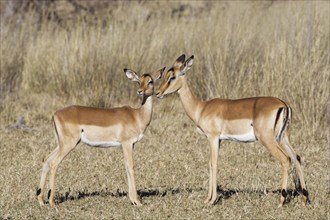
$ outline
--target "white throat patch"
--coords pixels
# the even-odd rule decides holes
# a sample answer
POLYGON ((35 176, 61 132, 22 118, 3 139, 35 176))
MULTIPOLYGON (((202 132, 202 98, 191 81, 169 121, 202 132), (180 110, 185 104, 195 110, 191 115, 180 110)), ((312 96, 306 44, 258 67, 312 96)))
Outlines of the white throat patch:
POLYGON ((121 146, 121 143, 117 141, 92 141, 88 139, 87 138, 83 130, 81 132, 80 138, 81 142, 82 142, 90 146, 95 147, 117 147, 121 146))

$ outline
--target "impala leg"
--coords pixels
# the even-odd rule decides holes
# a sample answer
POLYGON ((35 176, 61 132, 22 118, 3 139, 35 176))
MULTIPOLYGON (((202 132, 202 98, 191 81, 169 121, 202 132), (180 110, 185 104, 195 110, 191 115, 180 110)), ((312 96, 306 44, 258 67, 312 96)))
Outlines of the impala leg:
POLYGON ((43 204, 44 206, 43 195, 46 179, 46 177, 49 170, 49 162, 54 159, 54 156, 58 153, 59 149, 59 146, 57 146, 55 150, 50 153, 43 165, 41 176, 40 184, 38 189, 36 193, 38 201, 41 207, 43 204))
MULTIPOLYGON (((208 195, 205 201, 203 202, 205 203, 209 203, 211 199, 212 195, 212 167, 211 160, 210 158, 209 161, 209 178, 208 191, 208 195)), ((211 156, 209 157, 211 158, 211 156)))
POLYGON ((280 203, 278 207, 282 207, 286 200, 287 194, 287 190, 288 176, 290 165, 290 160, 287 154, 283 151, 274 138, 271 138, 266 141, 259 140, 281 164, 282 168, 282 188, 281 192, 280 203))
POLYGON ((219 142, 220 144, 218 137, 211 137, 213 138, 209 138, 210 144, 210 148, 209 175, 210 175, 209 180, 209 185, 208 196, 206 200, 204 201, 210 205, 214 204, 217 198, 217 165, 219 149, 219 142))
POLYGON ((282 171, 283 169, 282 178, 282 189, 281 194, 279 207, 283 206, 285 204, 287 195, 287 190, 288 176, 290 164, 290 161, 288 157, 287 158, 285 161, 281 161, 282 171))
POLYGON ((73 142, 70 145, 70 143, 60 146, 58 153, 57 152, 54 156, 54 159, 49 163, 50 173, 49 181, 50 185, 50 189, 48 193, 48 197, 51 207, 55 207, 55 176, 58 166, 65 157, 77 144, 73 142))
POLYGON ((284 144, 288 150, 289 150, 292 155, 292 160, 294 164, 296 173, 297 174, 299 179, 297 180, 295 180, 296 188, 297 191, 303 194, 305 201, 306 205, 310 203, 309 195, 306 184, 304 178, 301 164, 301 160, 300 156, 295 153, 291 145, 290 144, 289 139, 287 135, 285 135, 284 138, 284 144))
POLYGON ((309 204, 311 203, 310 200, 309 195, 306 184, 304 180, 303 174, 300 162, 297 161, 295 165, 296 167, 296 171, 298 175, 299 179, 300 186, 299 187, 297 190, 301 193, 303 194, 305 202, 305 204, 309 204))
POLYGON ((128 181, 129 193, 129 197, 133 205, 140 206, 142 205, 138 198, 138 197, 135 184, 134 172, 133 153, 133 144, 129 143, 127 143, 122 145, 123 149, 124 159, 125 166, 127 173, 128 181))

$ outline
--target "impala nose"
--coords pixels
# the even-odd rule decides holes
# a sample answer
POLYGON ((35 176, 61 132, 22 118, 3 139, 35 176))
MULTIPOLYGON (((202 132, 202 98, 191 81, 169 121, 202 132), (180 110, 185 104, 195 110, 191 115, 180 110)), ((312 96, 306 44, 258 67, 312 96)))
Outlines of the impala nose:
POLYGON ((142 90, 138 90, 137 94, 140 96, 143 95, 143 91, 142 90))
POLYGON ((162 96, 160 91, 157 91, 156 94, 157 98, 163 98, 163 94, 162 96))

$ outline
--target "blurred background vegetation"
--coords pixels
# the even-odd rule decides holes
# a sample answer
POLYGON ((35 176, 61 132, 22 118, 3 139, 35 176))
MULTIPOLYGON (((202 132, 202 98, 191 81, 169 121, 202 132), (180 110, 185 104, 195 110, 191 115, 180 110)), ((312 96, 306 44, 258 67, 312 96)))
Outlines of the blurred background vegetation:
POLYGON ((196 58, 193 69, 188 74, 190 84, 195 94, 202 99, 218 97, 227 98, 240 98, 250 96, 275 96, 287 101, 291 104, 294 110, 294 123, 302 130, 301 134, 316 138, 326 138, 329 119, 329 38, 330 34, 329 21, 329 1, 302 1, 297 2, 267 1, 119 1, 38 0, 13 1, 0 1, 1 22, 1 41, 0 113, 1 123, 6 125, 15 121, 17 117, 24 116, 30 124, 48 123, 51 116, 56 109, 72 104, 106 107, 125 105, 137 106, 136 88, 124 77, 123 68, 131 68, 141 73, 153 71, 164 66, 170 67, 176 58, 184 53, 188 56, 194 54, 196 58))

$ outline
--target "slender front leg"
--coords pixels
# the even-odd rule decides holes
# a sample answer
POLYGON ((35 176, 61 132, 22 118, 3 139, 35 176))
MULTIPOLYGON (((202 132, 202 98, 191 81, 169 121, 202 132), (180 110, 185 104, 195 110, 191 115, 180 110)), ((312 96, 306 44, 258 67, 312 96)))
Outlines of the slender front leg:
POLYGON ((217 165, 219 149, 219 140, 217 136, 211 136, 213 137, 209 137, 210 146, 210 150, 209 169, 209 174, 210 176, 209 181, 209 185, 208 196, 205 202, 209 204, 210 205, 214 204, 217 198, 217 165))
MULTIPOLYGON (((212 168, 211 159, 210 160, 209 158, 209 178, 208 191, 208 195, 205 201, 203 202, 206 203, 208 204, 210 202, 212 195, 212 168)), ((212 154, 210 151, 210 159, 211 157, 211 153, 212 154)))
POLYGON ((133 205, 140 206, 142 205, 138 198, 137 192, 136 190, 134 174, 133 154, 133 144, 131 143, 124 143, 126 144, 122 144, 124 156, 124 160, 125 166, 127 172, 129 191, 129 197, 133 205))

